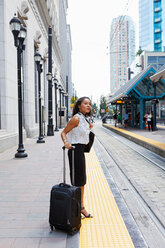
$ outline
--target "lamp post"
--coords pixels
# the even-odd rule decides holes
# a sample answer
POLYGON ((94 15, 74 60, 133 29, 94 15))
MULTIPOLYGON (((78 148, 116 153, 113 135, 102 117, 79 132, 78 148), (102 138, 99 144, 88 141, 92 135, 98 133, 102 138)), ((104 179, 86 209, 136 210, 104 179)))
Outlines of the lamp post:
POLYGON ((15 16, 10 21, 10 27, 14 37, 14 44, 17 49, 17 71, 18 89, 18 128, 19 142, 17 152, 15 155, 16 158, 23 158, 28 156, 26 152, 25 151, 23 143, 22 121, 22 91, 21 72, 21 58, 22 52, 25 48, 25 45, 23 44, 26 37, 26 29, 22 24, 20 20, 20 19, 15 16))
POLYGON ((55 88, 54 86, 55 92, 55 120, 56 124, 54 132, 55 131, 59 131, 58 127, 57 118, 57 111, 58 107, 57 100, 57 93, 58 85, 58 81, 56 77, 56 76, 52 79, 54 79, 54 84, 55 88))
POLYGON ((131 74, 134 74, 134 72, 130 70, 132 69, 128 67, 128 80, 132 79, 131 78, 131 74))
POLYGON ((69 106, 68 101, 68 97, 69 99, 68 94, 68 76, 66 76, 66 95, 67 93, 66 98, 66 105, 67 109, 66 118, 67 123, 68 121, 68 115, 69 108, 68 104, 69 106))
POLYGON ((152 100, 153 104, 153 131, 155 131, 157 129, 156 124, 156 105, 157 101, 156 96, 156 87, 157 83, 155 82, 153 83, 154 93, 154 99, 152 100))
POLYGON ((47 134, 48 136, 52 136, 54 135, 53 126, 53 120, 52 116, 53 112, 52 101, 52 29, 49 25, 48 32, 48 72, 47 76, 48 82, 48 127, 47 134))
POLYGON ((62 106, 64 106, 64 96, 65 92, 63 88, 61 91, 62 95, 62 106))
POLYGON ((38 143, 45 143, 45 139, 44 141, 43 137, 44 139, 43 134, 42 119, 41 108, 41 78, 42 68, 43 60, 41 56, 37 51, 34 56, 35 61, 37 66, 38 76, 38 93, 39 109, 39 136, 37 142, 38 143))
POLYGON ((66 122, 68 122, 68 93, 66 91, 64 94, 65 99, 66 113, 66 122))
POLYGON ((60 114, 60 123, 59 128, 62 128, 62 124, 61 115, 61 99, 62 89, 62 85, 60 83, 59 87, 60 95, 60 109, 59 114, 60 112, 59 116, 60 114))

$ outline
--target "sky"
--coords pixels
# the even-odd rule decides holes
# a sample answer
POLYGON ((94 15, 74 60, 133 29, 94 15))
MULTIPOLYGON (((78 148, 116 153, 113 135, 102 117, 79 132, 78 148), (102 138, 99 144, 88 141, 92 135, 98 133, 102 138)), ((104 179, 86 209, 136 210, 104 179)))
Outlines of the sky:
POLYGON ((110 28, 112 20, 120 15, 130 15, 135 23, 136 31, 136 52, 138 49, 138 0, 68 0, 67 23, 70 24, 71 29, 72 45, 72 81, 74 84, 76 92, 78 97, 87 96, 92 98, 92 102, 99 103, 100 95, 107 95, 110 91, 110 72, 109 49, 109 40, 110 28))

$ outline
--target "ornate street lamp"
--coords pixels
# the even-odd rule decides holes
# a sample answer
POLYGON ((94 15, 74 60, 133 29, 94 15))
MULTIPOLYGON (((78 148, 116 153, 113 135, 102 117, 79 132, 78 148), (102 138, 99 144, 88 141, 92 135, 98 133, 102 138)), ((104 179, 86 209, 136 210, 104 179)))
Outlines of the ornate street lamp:
POLYGON ((154 94, 154 99, 152 100, 153 106, 153 131, 156 131, 157 130, 156 121, 156 104, 158 101, 156 98, 156 90, 157 82, 153 82, 154 94))
POLYGON ((61 91, 62 95, 62 106, 64 106, 64 94, 65 92, 63 88, 62 89, 61 91))
POLYGON ((55 131, 59 131, 58 127, 57 118, 57 111, 58 107, 57 100, 57 93, 58 85, 58 81, 56 77, 56 74, 53 79, 54 83, 55 88, 54 86, 55 92, 55 120, 56 124, 54 132, 55 131))
POLYGON ((66 76, 66 94, 67 92, 66 101, 66 109, 67 107, 66 119, 67 123, 69 121, 68 116, 69 106, 68 99, 69 101, 68 92, 68 76, 66 76))
POLYGON ((52 80, 52 73, 48 72, 46 75, 46 77, 48 81, 52 80))
POLYGON ((62 85, 60 83, 59 87, 60 95, 60 109, 59 113, 60 117, 60 123, 59 127, 61 130, 62 126, 62 118, 61 120, 62 113, 60 112, 62 112, 61 108, 62 102, 61 101, 61 97, 63 89, 62 85))
POLYGON ((10 21, 9 25, 10 23, 10 28, 13 34, 14 38, 14 44, 17 48, 18 46, 18 37, 21 27, 21 20, 15 16, 10 20, 10 21))
POLYGON ((53 120, 52 116, 53 114, 52 96, 52 29, 49 25, 48 32, 48 72, 47 76, 48 82, 48 127, 47 134, 48 136, 52 136, 54 135, 53 120), (51 78, 50 76, 51 74, 51 78))
POLYGON ((14 45, 16 46, 17 50, 17 69, 18 87, 18 126, 19 142, 17 152, 15 155, 16 158, 23 158, 28 156, 26 152, 25 151, 23 143, 22 121, 22 91, 21 72, 21 58, 22 52, 25 48, 25 45, 23 44, 26 37, 26 29, 22 24, 20 19, 15 16, 15 17, 12 18, 10 22, 10 27, 14 37, 14 45))
POLYGON ((66 91, 64 94, 65 99, 66 113, 66 122, 68 122, 68 93, 66 91))
POLYGON ((37 51, 34 56, 35 61, 37 66, 38 76, 38 93, 39 109, 39 136, 37 142, 38 143, 45 143, 44 137, 43 134, 42 120, 41 105, 41 78, 42 68, 43 60, 41 56, 37 51))

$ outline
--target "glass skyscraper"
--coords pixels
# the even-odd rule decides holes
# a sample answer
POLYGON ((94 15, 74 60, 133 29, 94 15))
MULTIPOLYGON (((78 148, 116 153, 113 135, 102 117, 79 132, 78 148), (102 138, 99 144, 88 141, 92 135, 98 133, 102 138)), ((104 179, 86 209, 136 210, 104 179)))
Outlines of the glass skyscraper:
POLYGON ((140 20, 139 27, 139 46, 140 46, 142 50, 153 51, 165 51, 165 0, 139 0, 139 22, 140 20))

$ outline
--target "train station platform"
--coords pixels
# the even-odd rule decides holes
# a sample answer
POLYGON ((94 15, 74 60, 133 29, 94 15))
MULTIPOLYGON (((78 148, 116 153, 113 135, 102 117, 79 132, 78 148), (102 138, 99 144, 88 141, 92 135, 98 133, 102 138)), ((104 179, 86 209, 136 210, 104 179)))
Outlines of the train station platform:
MULTIPOLYGON (((60 231, 50 231, 48 219, 49 211, 50 191, 52 186, 62 182, 63 166, 62 160, 63 156, 62 151, 62 142, 60 136, 60 132, 56 132, 54 136, 45 138, 45 144, 37 144, 35 139, 29 139, 24 142, 24 146, 28 154, 28 158, 16 159, 13 157, 17 148, 16 146, 0 154, 0 244, 0 248, 50 248, 54 247, 61 248, 114 248, 131 248, 135 247, 133 243, 132 239, 121 214, 112 191, 113 186, 110 186, 94 149, 88 154, 86 154, 87 168, 87 183, 85 193, 85 207, 95 217, 92 219, 83 219, 81 228, 79 233, 73 236, 68 235, 60 231)), ((70 183, 69 174, 69 166, 67 166, 67 183, 70 183)), ((143 243, 140 247, 145 247, 143 243)))
POLYGON ((88 154, 86 154, 87 172, 88 182, 86 186, 86 196, 85 200, 86 204, 86 208, 93 214, 94 218, 90 219, 86 218, 82 220, 82 226, 80 230, 80 248, 89 248, 87 247, 96 248, 103 248, 107 247, 112 248, 133 248, 134 246, 118 208, 109 186, 107 182, 94 149, 88 154))
POLYGON ((146 148, 159 155, 163 157, 165 157, 165 126, 159 126, 161 125, 156 126, 158 127, 157 131, 152 132, 151 130, 149 133, 148 129, 142 130, 135 128, 129 128, 131 127, 124 128, 123 126, 115 127, 114 124, 110 123, 111 124, 103 124, 104 127, 126 138, 146 148))

